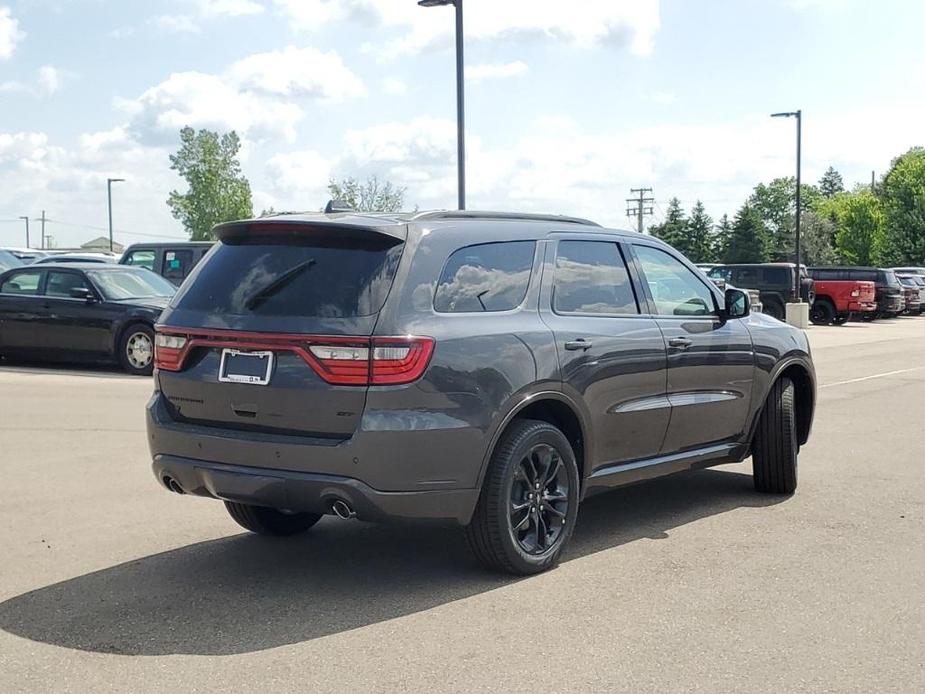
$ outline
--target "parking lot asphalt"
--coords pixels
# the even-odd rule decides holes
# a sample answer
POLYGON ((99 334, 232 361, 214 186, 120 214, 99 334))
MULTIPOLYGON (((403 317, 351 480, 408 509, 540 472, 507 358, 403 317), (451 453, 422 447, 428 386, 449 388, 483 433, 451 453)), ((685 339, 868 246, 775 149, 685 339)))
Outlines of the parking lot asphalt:
POLYGON ((545 575, 519 580, 485 573, 469 555, 460 529, 420 525, 378 526, 327 518, 303 538, 273 541, 243 534, 217 502, 173 496, 160 489, 150 473, 142 416, 152 383, 105 370, 0 366, 0 692, 482 692, 925 692, 925 317, 809 330, 820 384, 814 434, 800 456, 800 486, 794 498, 758 496, 751 489, 750 462, 676 476, 595 497, 582 507, 573 542, 561 566, 545 575))

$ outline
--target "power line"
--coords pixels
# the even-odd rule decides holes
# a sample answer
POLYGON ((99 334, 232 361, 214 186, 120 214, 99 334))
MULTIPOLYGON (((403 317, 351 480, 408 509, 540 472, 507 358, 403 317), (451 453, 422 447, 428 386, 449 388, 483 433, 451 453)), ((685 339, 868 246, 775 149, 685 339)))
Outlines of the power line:
MULTIPOLYGON (((141 232, 133 232, 116 229, 113 231, 121 235, 151 238, 160 238, 172 240, 188 240, 187 238, 174 235, 169 235, 141 232)), ((108 227, 101 227, 93 225, 67 222, 46 217, 45 222, 49 224, 56 224, 69 227, 94 230, 108 233, 108 227)))
POLYGON ((652 206, 647 206, 655 202, 654 197, 646 197, 646 193, 653 193, 653 188, 631 188, 629 192, 638 194, 638 197, 626 199, 627 205, 627 217, 637 217, 637 230, 640 234, 644 233, 644 217, 653 215, 654 211, 652 206))

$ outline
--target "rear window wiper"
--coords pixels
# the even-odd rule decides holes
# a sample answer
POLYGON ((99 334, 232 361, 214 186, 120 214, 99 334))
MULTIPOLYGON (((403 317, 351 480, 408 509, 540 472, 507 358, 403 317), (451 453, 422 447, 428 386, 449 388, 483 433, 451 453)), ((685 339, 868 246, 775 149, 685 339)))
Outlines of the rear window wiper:
POLYGON ((310 259, 294 266, 280 275, 268 284, 259 290, 255 292, 245 300, 244 305, 248 310, 251 310, 281 289, 293 279, 304 271, 310 268, 316 263, 315 259, 310 259))

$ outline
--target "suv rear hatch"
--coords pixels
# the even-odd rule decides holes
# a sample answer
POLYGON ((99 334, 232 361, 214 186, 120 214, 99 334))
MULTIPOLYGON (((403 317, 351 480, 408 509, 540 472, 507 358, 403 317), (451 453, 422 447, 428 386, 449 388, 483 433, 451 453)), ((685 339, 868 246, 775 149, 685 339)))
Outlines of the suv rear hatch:
POLYGON ((169 412, 175 420, 213 427, 342 440, 354 433, 364 408, 369 383, 401 383, 418 377, 429 359, 432 342, 413 338, 372 338, 379 313, 389 293, 404 244, 406 226, 401 224, 367 227, 343 223, 273 220, 226 224, 216 229, 220 243, 193 271, 156 328, 157 381, 169 412))

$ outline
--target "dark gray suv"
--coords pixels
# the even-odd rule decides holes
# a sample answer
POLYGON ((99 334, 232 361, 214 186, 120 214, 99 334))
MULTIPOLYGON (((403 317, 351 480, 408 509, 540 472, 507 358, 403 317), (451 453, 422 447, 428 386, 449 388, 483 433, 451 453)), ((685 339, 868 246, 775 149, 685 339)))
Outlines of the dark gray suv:
POLYGON ((756 490, 789 495, 797 485, 797 452, 809 435, 815 404, 815 375, 804 332, 750 311, 746 294, 732 288, 724 294, 680 254, 656 239, 567 217, 441 211, 409 215, 287 215, 220 225, 217 243, 184 283, 157 325, 155 392, 147 408, 148 436, 156 479, 173 492, 221 499, 236 522, 257 534, 289 535, 305 531, 326 514, 374 521, 395 518, 451 519, 465 526, 474 553, 488 566, 515 573, 536 573, 555 564, 574 529, 580 500, 601 491, 670 473, 753 458, 756 490))

